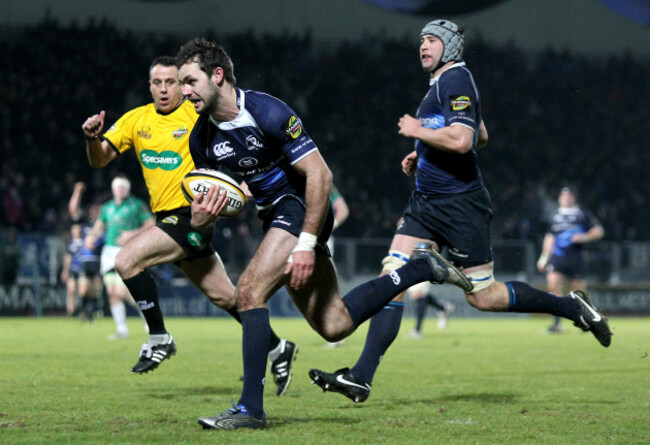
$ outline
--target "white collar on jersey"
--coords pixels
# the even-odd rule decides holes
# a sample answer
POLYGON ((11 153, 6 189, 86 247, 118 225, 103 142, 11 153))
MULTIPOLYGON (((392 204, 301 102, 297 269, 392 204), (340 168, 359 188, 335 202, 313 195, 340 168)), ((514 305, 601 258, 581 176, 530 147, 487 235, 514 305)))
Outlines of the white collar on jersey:
POLYGON ((580 209, 579 205, 575 205, 571 207, 558 207, 558 213, 560 214, 569 215, 579 213, 580 209))
POLYGON ((436 76, 432 78, 431 77, 429 82, 430 86, 437 82, 441 75, 451 69, 458 67, 464 67, 466 62, 462 61, 453 64, 446 70, 436 76))
POLYGON ((237 117, 231 121, 223 122, 219 122, 214 119, 210 114, 209 118, 210 122, 217 126, 221 130, 232 130, 238 128, 250 126, 257 126, 257 125, 253 117, 250 113, 245 107, 245 95, 244 91, 238 88, 239 95, 238 102, 240 111, 237 117))

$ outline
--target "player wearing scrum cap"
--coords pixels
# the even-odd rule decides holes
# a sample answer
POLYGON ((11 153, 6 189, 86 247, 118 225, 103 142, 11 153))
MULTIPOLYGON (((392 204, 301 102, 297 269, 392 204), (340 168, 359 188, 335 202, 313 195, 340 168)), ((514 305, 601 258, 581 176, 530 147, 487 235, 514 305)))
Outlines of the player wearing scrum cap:
MULTIPOLYGON (((263 403, 266 350, 269 340, 269 313, 265 303, 282 286, 286 287, 294 302, 313 328, 328 341, 337 341, 348 335, 402 291, 414 284, 424 281, 470 283, 463 275, 427 246, 415 250, 410 262, 386 275, 358 286, 342 297, 339 292, 336 272, 326 244, 333 227, 333 213, 330 198, 332 175, 314 142, 293 110, 281 100, 262 92, 241 89, 236 86, 232 61, 221 45, 201 39, 194 39, 183 46, 177 56, 182 91, 200 115, 190 137, 190 150, 197 168, 227 168, 245 180, 258 208, 265 235, 255 254, 240 277, 236 290, 237 305, 242 319, 244 379, 241 397, 231 408, 217 415, 199 418, 199 424, 210 429, 261 428, 267 426, 263 403)), ((192 226, 199 229, 213 223, 220 212, 215 200, 218 189, 212 186, 203 202, 192 203, 192 226)))
MULTIPOLYGON (((582 330, 592 332, 603 346, 610 346, 611 334, 605 318, 593 307, 585 291, 572 291, 566 299, 536 289, 522 282, 499 282, 494 279, 490 236, 492 213, 489 195, 485 187, 478 164, 477 150, 487 144, 488 134, 481 116, 481 100, 474 78, 463 60, 464 32, 458 25, 446 20, 435 20, 426 24, 421 32, 419 52, 420 65, 429 76, 429 88, 414 117, 406 113, 398 122, 399 134, 414 140, 415 149, 402 160, 404 174, 415 177, 415 189, 400 220, 387 257, 383 261, 382 275, 403 265, 415 247, 423 243, 437 250, 447 246, 449 259, 470 279, 472 285, 464 290, 467 301, 479 310, 501 312, 547 313, 570 319, 582 330)), ((385 352, 396 337, 400 326, 402 298, 402 294, 372 319, 362 354, 353 369, 344 368, 333 373, 311 370, 310 377, 325 390, 338 392, 357 402, 367 399, 374 374, 385 352)))
POLYGON ((116 324, 116 333, 110 339, 128 338, 129 334, 126 322, 126 309, 124 303, 132 303, 132 299, 127 288, 116 272, 115 267, 116 256, 128 240, 154 224, 153 217, 145 203, 138 198, 130 194, 131 183, 125 176, 117 176, 112 180, 111 189, 113 198, 102 205, 99 216, 92 228, 84 240, 86 249, 92 249, 99 238, 105 234, 105 240, 100 259, 100 270, 108 296, 111 313, 116 324))
MULTIPOLYGON (((149 327, 149 341, 142 347, 138 361, 130 370, 135 373, 145 373, 154 369, 176 352, 176 345, 171 335, 166 329, 159 303, 156 283, 146 269, 156 265, 168 263, 177 263, 186 276, 216 305, 240 321, 235 305, 233 285, 225 271, 223 263, 210 244, 213 232, 212 225, 196 231, 190 224, 190 207, 182 193, 180 185, 184 176, 195 168, 189 152, 188 141, 189 135, 198 117, 189 101, 185 101, 180 91, 177 68, 172 57, 163 56, 155 59, 149 68, 149 84, 153 102, 127 112, 103 134, 105 114, 104 110, 88 118, 81 127, 86 138, 88 160, 93 167, 104 167, 118 156, 130 149, 135 149, 151 199, 151 208, 156 216, 156 223, 119 244, 124 246, 115 259, 115 268, 138 305, 149 327)), ((291 380, 291 368, 297 349, 294 343, 279 338, 272 332, 269 349, 271 356, 271 368, 279 395, 284 394, 291 380)), ((226 194, 218 199, 218 206, 225 204, 226 194)), ((124 184, 125 179, 116 179, 117 183, 124 184)))

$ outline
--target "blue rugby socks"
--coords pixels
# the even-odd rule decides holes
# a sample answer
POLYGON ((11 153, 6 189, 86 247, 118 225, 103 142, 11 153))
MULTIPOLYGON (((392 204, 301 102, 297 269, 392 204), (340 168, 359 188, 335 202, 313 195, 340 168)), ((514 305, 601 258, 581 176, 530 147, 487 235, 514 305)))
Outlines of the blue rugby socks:
POLYGON ((574 320, 581 314, 582 308, 580 304, 574 299, 561 297, 542 291, 522 282, 511 281, 505 283, 508 290, 509 298, 509 304, 508 311, 522 313, 546 313, 574 320))
POLYGON ((415 302, 415 306, 416 324, 414 329, 419 332, 421 331, 421 328, 424 317, 425 317, 428 303, 426 296, 425 298, 418 298, 415 302))
MULTIPOLYGON (((271 328, 271 333, 269 351, 273 350, 279 345, 281 340, 275 333, 271 328)), ((225 309, 238 323, 242 323, 240 315, 235 304, 233 307, 227 310, 225 309)))
POLYGON ((354 324, 355 328, 378 312, 396 296, 415 284, 433 279, 432 272, 428 265, 425 261, 418 260, 409 262, 400 268, 390 273, 361 284, 350 291, 343 297, 343 301, 354 324))
POLYGON ((269 313, 267 308, 259 308, 240 312, 243 333, 242 342, 244 377, 242 393, 238 404, 245 406, 248 413, 252 416, 259 419, 264 418, 263 401, 263 394, 267 360, 267 355, 269 351, 270 331, 269 313))
POLYGON ((396 337, 399 331, 404 307, 404 303, 396 302, 391 302, 375 315, 371 319, 363 351, 356 364, 351 370, 354 376, 364 383, 371 384, 375 373, 384 354, 396 337))

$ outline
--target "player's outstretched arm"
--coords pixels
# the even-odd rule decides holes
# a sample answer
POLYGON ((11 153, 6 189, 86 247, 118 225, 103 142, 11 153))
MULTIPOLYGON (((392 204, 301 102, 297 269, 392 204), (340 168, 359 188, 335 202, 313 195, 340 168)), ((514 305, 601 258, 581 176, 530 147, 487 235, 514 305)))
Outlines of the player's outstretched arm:
POLYGON ((74 221, 78 220, 81 216, 81 199, 86 187, 85 182, 77 182, 74 186, 73 193, 71 196, 68 206, 69 214, 72 220, 74 221))

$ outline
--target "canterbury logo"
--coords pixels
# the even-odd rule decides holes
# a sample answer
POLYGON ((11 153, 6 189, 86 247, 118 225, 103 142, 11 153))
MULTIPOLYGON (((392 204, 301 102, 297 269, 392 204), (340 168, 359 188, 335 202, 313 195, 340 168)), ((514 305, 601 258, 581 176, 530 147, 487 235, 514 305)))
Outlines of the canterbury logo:
POLYGON ((396 271, 391 271, 389 274, 392 280, 395 285, 399 285, 401 281, 401 277, 399 275, 396 271))
POLYGON ((213 146, 213 153, 218 157, 224 156, 232 152, 234 148, 230 147, 230 141, 224 141, 213 146))

